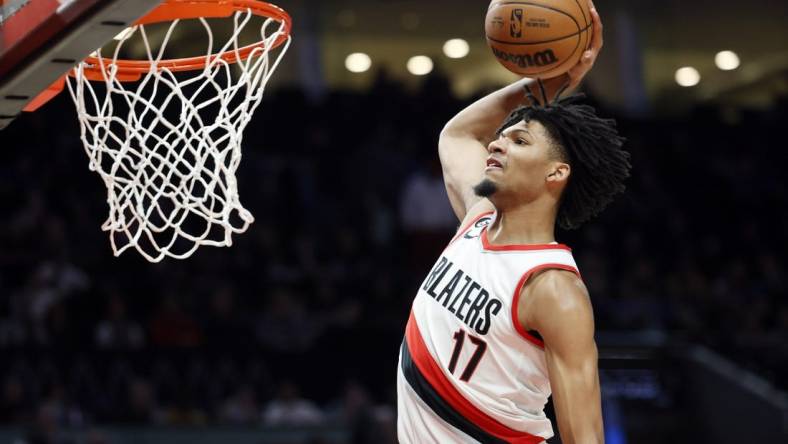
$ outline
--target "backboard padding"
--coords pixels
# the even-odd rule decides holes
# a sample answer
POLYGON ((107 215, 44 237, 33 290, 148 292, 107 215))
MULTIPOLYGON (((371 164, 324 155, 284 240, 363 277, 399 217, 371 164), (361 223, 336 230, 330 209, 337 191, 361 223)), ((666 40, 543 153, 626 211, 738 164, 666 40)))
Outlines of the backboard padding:
POLYGON ((15 0, 11 3, 2 3, 4 15, 0 27, 0 129, 5 128, 15 118, 28 103, 80 61, 110 40, 121 31, 161 3, 161 0, 35 0, 23 1, 15 0))

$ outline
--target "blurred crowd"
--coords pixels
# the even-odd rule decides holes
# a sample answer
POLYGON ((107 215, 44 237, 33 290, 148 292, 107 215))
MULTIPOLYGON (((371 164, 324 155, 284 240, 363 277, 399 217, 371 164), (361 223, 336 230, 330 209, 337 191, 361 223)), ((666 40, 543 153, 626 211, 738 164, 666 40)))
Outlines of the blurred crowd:
MULTIPOLYGON (((394 376, 403 326, 416 288, 457 225, 442 187, 436 147, 441 126, 468 102, 454 96, 446 78, 430 75, 419 90, 409 90, 382 74, 368 92, 333 91, 323 98, 308 98, 299 90, 270 91, 244 135, 244 157, 238 173, 241 201, 257 218, 247 233, 235 236, 232 248, 203 247, 189 260, 149 264, 131 251, 115 259, 100 225, 106 217, 106 192, 98 176, 88 170, 73 109, 64 96, 37 113, 23 116, 0 135, 0 423, 21 424, 46 420, 73 426, 88 423, 202 424, 207 423, 294 425, 342 422, 354 428, 359 443, 390 440, 394 417, 394 376)), ((571 245, 594 302, 598 331, 657 331, 677 340, 705 344, 788 390, 788 279, 785 275, 788 215, 788 183, 782 174, 784 152, 775 139, 788 124, 788 97, 766 112, 703 106, 682 120, 634 120, 603 107, 602 114, 617 117, 635 166, 626 192, 598 218, 576 232, 558 232, 558 240, 571 245)))

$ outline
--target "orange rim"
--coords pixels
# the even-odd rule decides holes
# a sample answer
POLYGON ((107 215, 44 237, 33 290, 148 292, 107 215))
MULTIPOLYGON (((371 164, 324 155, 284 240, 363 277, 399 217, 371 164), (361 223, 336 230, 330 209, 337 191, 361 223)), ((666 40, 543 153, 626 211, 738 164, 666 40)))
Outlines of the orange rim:
MULTIPOLYGON (((291 32, 292 20, 288 13, 278 6, 259 0, 166 0, 147 15, 135 22, 134 25, 141 25, 173 21, 179 19, 216 18, 230 17, 233 13, 251 11, 252 14, 262 17, 272 18, 284 24, 284 31, 274 42, 270 49, 275 49, 287 40, 291 32)), ((145 73, 150 72, 151 62, 146 60, 129 60, 121 59, 116 61, 106 58, 87 57, 84 62, 89 66, 84 69, 84 75, 88 80, 101 81, 105 80, 105 72, 100 66, 116 65, 118 69, 115 78, 120 81, 136 81, 145 73)), ((265 43, 261 41, 235 50, 204 56, 162 60, 157 63, 158 70, 167 69, 174 72, 178 72, 203 69, 207 64, 218 58, 230 63, 246 60, 255 49, 265 47, 265 43)))

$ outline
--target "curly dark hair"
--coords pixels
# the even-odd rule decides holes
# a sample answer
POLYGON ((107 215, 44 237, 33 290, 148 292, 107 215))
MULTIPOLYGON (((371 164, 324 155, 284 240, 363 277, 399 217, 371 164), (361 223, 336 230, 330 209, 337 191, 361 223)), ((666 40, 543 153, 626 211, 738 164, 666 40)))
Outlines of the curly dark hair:
POLYGON ((622 149, 625 139, 618 134, 615 120, 600 118, 592 106, 578 103, 586 97, 582 94, 561 97, 568 85, 560 89, 552 102, 548 100, 544 87, 540 80, 539 86, 543 101, 537 100, 529 86, 525 87, 527 97, 531 104, 514 110, 507 118, 498 131, 498 136, 505 129, 522 121, 537 121, 544 126, 560 159, 572 167, 569 182, 562 195, 557 218, 558 225, 564 229, 575 229, 599 213, 613 200, 614 196, 625 191, 624 180, 630 176, 630 154, 622 149))

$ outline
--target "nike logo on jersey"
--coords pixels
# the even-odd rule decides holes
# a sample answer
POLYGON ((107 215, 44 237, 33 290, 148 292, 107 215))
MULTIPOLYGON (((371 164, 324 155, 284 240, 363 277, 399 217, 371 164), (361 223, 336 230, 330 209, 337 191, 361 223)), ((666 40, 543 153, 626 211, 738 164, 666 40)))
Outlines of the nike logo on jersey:
POLYGON ((503 305, 501 301, 491 296, 490 292, 485 289, 465 272, 457 267, 445 257, 441 257, 423 283, 422 288, 427 294, 441 304, 450 312, 480 335, 485 335, 489 332, 492 318, 499 313, 503 305))

